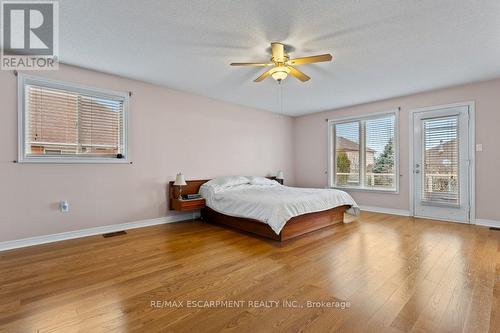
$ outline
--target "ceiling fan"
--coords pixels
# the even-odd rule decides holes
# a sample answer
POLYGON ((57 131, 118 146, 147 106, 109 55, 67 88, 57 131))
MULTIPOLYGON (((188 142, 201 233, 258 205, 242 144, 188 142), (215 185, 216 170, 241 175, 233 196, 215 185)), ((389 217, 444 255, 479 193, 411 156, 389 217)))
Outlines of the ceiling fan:
POLYGON ((265 67, 272 66, 272 68, 268 70, 255 79, 254 82, 260 82, 270 76, 279 83, 286 78, 289 74, 304 82, 308 81, 311 78, 305 74, 292 66, 312 63, 329 61, 333 60, 331 54, 326 54, 290 59, 289 55, 285 51, 285 45, 278 42, 272 42, 271 47, 272 57, 268 63, 231 63, 230 66, 242 66, 265 67))

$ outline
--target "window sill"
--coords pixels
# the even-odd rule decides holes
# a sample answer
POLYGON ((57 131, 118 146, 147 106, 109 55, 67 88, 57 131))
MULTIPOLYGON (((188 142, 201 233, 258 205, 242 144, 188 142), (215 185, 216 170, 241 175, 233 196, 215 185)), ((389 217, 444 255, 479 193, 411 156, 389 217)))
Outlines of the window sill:
POLYGON ((105 158, 71 158, 49 157, 30 157, 20 158, 16 163, 25 164, 132 164, 132 162, 127 159, 105 158))
POLYGON ((345 187, 341 187, 333 186, 332 189, 342 190, 343 191, 348 192, 352 191, 357 192, 379 193, 390 194, 399 194, 399 189, 387 189, 389 190, 381 189, 371 189, 365 188, 345 187))

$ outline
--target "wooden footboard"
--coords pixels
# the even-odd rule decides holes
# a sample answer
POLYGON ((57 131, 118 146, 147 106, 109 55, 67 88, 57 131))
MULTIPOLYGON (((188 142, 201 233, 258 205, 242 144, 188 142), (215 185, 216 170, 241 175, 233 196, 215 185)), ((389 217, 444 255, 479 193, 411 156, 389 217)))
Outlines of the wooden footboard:
POLYGON ((267 224, 251 219, 234 217, 219 213, 207 207, 201 210, 202 219, 206 222, 225 225, 237 229, 275 240, 282 241, 286 240, 329 226, 344 222, 344 213, 350 206, 340 206, 335 208, 324 211, 305 214, 290 219, 286 224, 278 236, 267 224))

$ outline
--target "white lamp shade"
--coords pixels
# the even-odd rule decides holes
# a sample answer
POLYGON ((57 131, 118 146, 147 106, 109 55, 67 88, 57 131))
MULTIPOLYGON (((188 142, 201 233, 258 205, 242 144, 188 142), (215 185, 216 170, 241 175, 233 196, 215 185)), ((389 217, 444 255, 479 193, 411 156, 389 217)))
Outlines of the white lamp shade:
POLYGON ((175 180, 174 185, 179 186, 183 186, 187 185, 184 175, 182 173, 178 173, 175 180))
POLYGON ((276 178, 276 179, 280 179, 280 180, 284 179, 284 175, 283 171, 279 170, 281 171, 278 171, 276 178))

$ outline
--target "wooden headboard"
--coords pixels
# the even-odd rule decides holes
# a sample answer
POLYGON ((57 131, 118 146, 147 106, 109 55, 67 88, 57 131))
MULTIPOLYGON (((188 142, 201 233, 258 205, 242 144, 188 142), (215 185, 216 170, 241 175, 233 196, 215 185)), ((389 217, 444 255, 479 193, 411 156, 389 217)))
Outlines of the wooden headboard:
MULTIPOLYGON (((202 185, 210 180, 211 179, 207 179, 203 180, 186 180, 187 185, 183 186, 182 187, 182 194, 194 194, 198 193, 201 186, 202 185)), ((169 190, 168 188, 169 196, 169 200, 178 197, 178 188, 180 187, 173 185, 174 181, 170 181, 169 184, 169 190)), ((277 180, 274 176, 272 177, 265 177, 272 180, 277 180)))
MULTIPOLYGON (((201 179, 197 180, 186 180, 186 185, 182 187, 182 194, 195 194, 199 192, 200 190, 201 185, 202 185, 209 181, 211 179, 201 179)), ((172 181, 168 182, 168 196, 170 199, 173 198, 177 198, 179 195, 179 188, 178 186, 174 186, 174 181, 172 180, 172 181)), ((278 181, 279 182, 276 178, 277 177, 266 177, 266 178, 278 181)))
MULTIPOLYGON (((182 194, 194 194, 198 193, 201 186, 202 185, 210 180, 211 179, 207 179, 203 180, 186 180, 187 185, 183 186, 182 187, 182 194)), ((178 186, 173 185, 174 181, 170 181, 169 184, 169 198, 173 198, 178 196, 178 186)))

